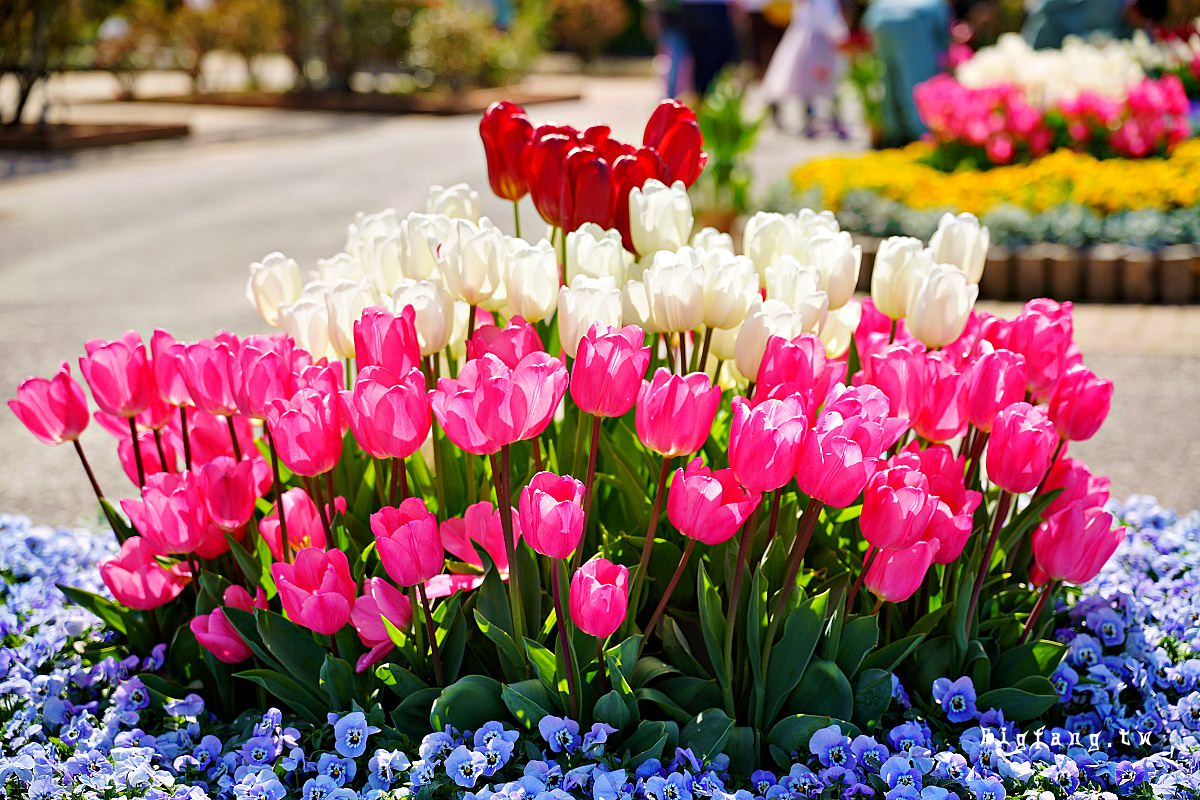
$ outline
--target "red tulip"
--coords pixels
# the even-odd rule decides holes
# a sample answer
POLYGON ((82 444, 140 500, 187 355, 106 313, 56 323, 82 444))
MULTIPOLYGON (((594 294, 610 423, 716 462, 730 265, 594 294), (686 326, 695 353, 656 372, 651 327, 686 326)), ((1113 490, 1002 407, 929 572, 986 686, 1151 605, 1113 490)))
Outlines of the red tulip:
POLYGON ((412 369, 421 367, 421 357, 419 340, 415 325, 415 312, 412 306, 405 306, 401 312, 395 315, 381 307, 373 306, 365 309, 353 326, 356 364, 360 370, 374 366, 383 367, 396 376, 406 376, 412 369))
POLYGON ((292 621, 319 634, 332 635, 341 629, 349 619, 355 598, 355 585, 345 553, 336 549, 326 551, 314 548, 306 548, 298 552, 294 563, 275 563, 271 565, 271 575, 275 582, 284 610, 292 621))
POLYGON ((707 162, 707 154, 702 151, 703 138, 694 112, 684 104, 672 99, 662 101, 652 114, 647 123, 643 138, 643 144, 654 148, 661 156, 667 167, 667 184, 679 180, 689 187, 696 181, 707 162))
POLYGON ((219 660, 225 663, 234 664, 247 660, 252 656, 252 652, 239 633, 219 607, 206 615, 198 615, 189 622, 189 627, 199 643, 203 647, 219 660))
POLYGON ((533 134, 533 126, 522 107, 508 101, 498 101, 489 106, 480 122, 480 133, 486 157, 489 181, 493 192, 498 196, 509 201, 519 201, 529 190, 523 168, 525 150, 533 134))
POLYGON ((54 445, 77 440, 89 422, 87 399, 83 389, 71 376, 68 364, 64 361, 55 375, 49 379, 34 377, 21 381, 15 398, 7 403, 17 417, 33 435, 46 444, 54 445))
POLYGON ((719 544, 733 537, 761 500, 760 493, 748 490, 739 485, 731 469, 710 470, 699 458, 695 458, 686 467, 675 471, 668 494, 667 505, 668 519, 684 536, 709 545, 719 544))
POLYGON ((567 157, 565 168, 565 179, 562 185, 561 214, 562 226, 565 231, 573 231, 586 222, 593 222, 606 229, 613 228, 615 221, 616 184, 611 166, 596 149, 590 146, 572 148, 567 157))
POLYGON ((568 154, 576 145, 576 140, 560 133, 544 131, 539 127, 525 150, 523 159, 524 175, 535 207, 543 219, 550 225, 561 228, 564 223, 562 204, 563 187, 566 182, 566 162, 568 154))
POLYGON ((614 225, 621 234, 623 243, 626 249, 633 252, 634 248, 630 226, 630 213, 629 200, 630 192, 635 188, 641 189, 650 179, 665 180, 667 176, 666 167, 660 155, 653 148, 643 147, 630 153, 621 155, 611 162, 615 186, 614 225))
POLYGON ((142 537, 132 536, 123 543, 117 556, 103 561, 98 565, 101 578, 117 601, 128 608, 145 611, 160 607, 174 599, 192 579, 183 563, 164 568, 155 557, 160 554, 142 537))
POLYGON ((1109 413, 1114 386, 1111 381, 1099 378, 1089 369, 1080 365, 1069 368, 1061 377, 1054 389, 1048 408, 1049 416, 1061 438, 1071 441, 1081 441, 1091 438, 1103 423, 1109 413))
POLYGON ((603 417, 619 417, 628 412, 635 404, 639 388, 650 360, 650 348, 643 346, 645 332, 634 324, 620 329, 595 322, 580 340, 572 367, 569 390, 577 406, 585 413, 603 417))
POLYGON ((427 509, 422 499, 414 497, 405 500, 397 507, 385 507, 370 516, 370 524, 381 560, 390 577, 402 586, 412 586, 426 581, 443 570, 445 560, 443 546, 436 519, 427 509))

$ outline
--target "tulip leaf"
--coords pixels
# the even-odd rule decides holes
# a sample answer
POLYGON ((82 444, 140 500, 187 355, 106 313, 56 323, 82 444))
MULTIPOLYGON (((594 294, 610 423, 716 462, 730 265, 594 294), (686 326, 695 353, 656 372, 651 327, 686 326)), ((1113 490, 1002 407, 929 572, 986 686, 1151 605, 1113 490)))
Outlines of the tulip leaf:
POLYGON ((914 653, 913 664, 916 678, 912 685, 925 687, 932 686, 935 680, 942 677, 960 674, 958 670, 962 664, 955 640, 944 635, 926 639, 914 653))
POLYGON ((994 689, 980 695, 977 700, 977 707, 981 710, 997 709, 1003 712, 1006 719, 1015 722, 1021 722, 1036 718, 1044 713, 1058 701, 1058 694, 1048 679, 1039 675, 1024 678, 1017 686, 994 689))
POLYGON ((789 708, 808 714, 825 715, 845 720, 852 716, 854 703, 853 690, 848 680, 834 662, 820 658, 813 658, 809 664, 798 684, 789 699, 789 708))
POLYGON ((252 556, 241 542, 228 533, 224 533, 225 538, 229 544, 231 554, 236 564, 250 585, 260 585, 262 578, 262 569, 261 565, 272 561, 260 561, 252 556))
POLYGON ((681 628, 671 617, 665 616, 660 622, 659 627, 664 651, 670 663, 689 676, 700 678, 707 676, 708 672, 694 656, 681 628))
POLYGON ((313 686, 318 685, 326 654, 325 648, 315 642, 309 631, 271 611, 260 610, 255 613, 258 631, 266 647, 286 670, 304 685, 313 686))
POLYGON ((857 673, 864 659, 877 645, 879 638, 878 615, 866 615, 849 620, 844 626, 836 660, 843 673, 852 677, 857 673))
POLYGON ((816 731, 834 724, 841 726, 843 734, 853 737, 859 733, 857 727, 847 722, 830 716, 803 714, 797 714, 783 718, 766 733, 771 753, 778 764, 786 769, 799 758, 803 758, 807 752, 809 740, 816 731))
POLYGON ((127 539, 138 533, 131 525, 126 522, 124 517, 121 515, 107 498, 100 498, 99 503, 102 511, 114 533, 119 543, 123 544, 127 539))
POLYGON ((565 685, 559 678, 557 671, 557 661, 554 653, 536 641, 525 638, 525 648, 527 657, 542 685, 551 693, 560 694, 565 685))
POLYGON ((441 689, 427 687, 416 691, 404 697, 391 715, 392 722, 399 731, 415 739, 420 737, 429 731, 429 716, 431 707, 440 695, 441 689))
POLYGON ((765 694, 766 698, 764 721, 772 720, 777 716, 785 701, 801 681, 812 658, 823 629, 830 594, 827 590, 819 595, 804 601, 792 609, 783 625, 783 632, 779 642, 772 648, 770 661, 767 666, 765 694))
POLYGON ((263 669, 253 669, 237 673, 235 677, 246 679, 262 687, 273 696, 289 706, 308 721, 316 725, 326 725, 327 699, 322 697, 287 675, 273 670, 263 669))
POLYGON ((561 704, 556 694, 546 689, 539 679, 528 679, 516 683, 505 685, 502 690, 501 697, 503 702, 515 719, 529 729, 536 729, 538 722, 543 718, 561 712, 561 704))
POLYGON ((486 723, 503 717, 506 707, 502 697, 503 686, 493 678, 482 675, 468 675, 444 688, 430 710, 429 720, 433 730, 445 730, 448 725, 460 730, 475 729, 486 723))
POLYGON ((1022 678, 1039 675, 1048 678, 1054 673, 1067 650, 1067 646, 1057 641, 1040 640, 1031 642, 1011 648, 1000 654, 992 670, 992 682, 994 686, 1003 687, 1016 685, 1022 678))
POLYGON ((402 698, 421 690, 429 688, 426 682, 422 680, 409 670, 393 663, 379 664, 375 669, 375 676, 386 686, 402 698))
POLYGON ((633 684, 633 679, 638 661, 638 657, 643 637, 639 634, 628 637, 620 643, 605 650, 606 660, 610 667, 615 666, 628 683, 633 684))
POLYGON ((632 679, 629 683, 635 688, 641 688, 645 687, 657 678, 671 674, 678 674, 678 669, 658 658, 646 656, 639 659, 633 671, 632 679))
POLYGON ((100 619, 108 627, 122 634, 127 633, 126 616, 131 613, 123 607, 100 595, 81 589, 57 583, 57 588, 69 599, 76 604, 84 608, 100 619))
POLYGON ((1027 506, 1008 523, 1004 530, 997 555, 1001 552, 1008 552, 1016 542, 1022 541, 1028 533, 1041 522, 1043 513, 1048 506, 1062 493, 1063 489, 1055 489, 1042 492, 1032 498, 1027 506))
POLYGON ((521 653, 516 644, 508 633, 498 626, 493 624, 477 608, 473 611, 477 627, 495 646, 504 677, 508 680, 521 680, 526 673, 525 660, 521 657, 521 653))
POLYGON ((726 621, 723 614, 720 594, 708 575, 702 562, 697 568, 697 595, 702 635, 709 661, 713 668, 713 673, 720 685, 724 686, 729 680, 724 661, 724 641, 726 629, 726 621))
POLYGON ((633 720, 633 715, 625 698, 617 690, 611 690, 600 698, 594 706, 593 715, 596 721, 606 723, 619 730, 628 726, 633 720))
POLYGON ((853 718, 855 722, 865 729, 875 725, 888 709, 891 703, 893 690, 891 672, 879 669, 870 668, 862 670, 857 679, 854 690, 854 709, 853 718))
POLYGON ((639 701, 645 701, 653 703, 661 710, 677 722, 685 724, 693 718, 692 714, 684 709, 664 692, 650 688, 643 688, 636 691, 636 696, 639 701))
POLYGON ((685 726, 681 734, 681 743, 693 751, 701 761, 706 761, 720 754, 734 726, 734 721, 720 708, 711 708, 703 711, 685 726))
POLYGON ((242 638, 258 659, 277 671, 282 672, 286 671, 282 663, 271 653, 262 640, 254 613, 240 609, 227 607, 223 610, 227 618, 234 626, 242 638))
POLYGON ((336 658, 331 654, 326 656, 325 661, 320 670, 320 684, 329 699, 332 710, 341 711, 349 711, 355 697, 354 671, 352 666, 343 659, 336 658))
POLYGON ((647 760, 660 758, 670 738, 666 723, 659 721, 644 720, 635 731, 625 742, 625 757, 621 760, 627 769, 635 769, 647 760))

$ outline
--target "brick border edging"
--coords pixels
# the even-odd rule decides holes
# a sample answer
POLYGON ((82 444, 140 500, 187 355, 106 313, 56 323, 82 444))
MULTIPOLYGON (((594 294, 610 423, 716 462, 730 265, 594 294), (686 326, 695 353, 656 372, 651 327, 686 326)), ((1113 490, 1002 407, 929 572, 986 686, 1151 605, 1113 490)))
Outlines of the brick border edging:
MULTIPOLYGON (((1084 249, 1058 244, 1041 243, 1013 250, 996 247, 989 251, 986 269, 979 286, 981 299, 1024 300, 1042 297, 1079 302, 1156 304, 1200 304, 1200 244, 1176 245, 1153 251, 1120 244, 1102 244, 1084 249)), ((855 241, 862 246, 862 261, 858 289, 869 293, 872 268, 880 238, 854 234, 855 241)))

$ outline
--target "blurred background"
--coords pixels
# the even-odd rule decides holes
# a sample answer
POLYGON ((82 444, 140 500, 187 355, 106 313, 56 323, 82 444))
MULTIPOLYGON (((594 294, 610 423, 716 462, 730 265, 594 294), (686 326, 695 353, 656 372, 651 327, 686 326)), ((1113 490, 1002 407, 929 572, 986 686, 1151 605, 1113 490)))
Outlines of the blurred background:
MULTIPOLYGON (((484 108, 500 98, 523 104, 536 123, 608 124, 617 138, 640 143, 645 120, 661 97, 677 96, 697 108, 711 162, 692 192, 698 223, 736 231, 746 215, 760 209, 832 208, 865 245, 864 290, 873 242, 888 234, 928 235, 944 211, 973 211, 992 227, 997 249, 981 308, 1012 315, 1025 298, 1046 294, 1076 302, 1076 335, 1093 370, 1117 382, 1112 417, 1099 436, 1073 449, 1114 480, 1114 496, 1150 491, 1179 509, 1200 506, 1200 485, 1191 466, 1200 458, 1200 251, 1200 161, 1191 143, 1200 93, 1200 0, 872 0, 187 0, 0 0, 0 385, 8 397, 28 374, 47 374, 82 351, 83 341, 164 326, 183 339, 264 328, 243 296, 247 265, 278 249, 310 268, 341 250, 355 212, 422 210, 429 185, 466 182, 481 192, 484 213, 506 221, 511 209, 489 194, 478 125, 484 108), (1080 80, 1094 62, 1139 73, 1130 81, 1176 79, 1187 96, 1181 127, 1139 150, 1127 141, 1016 143, 1011 126, 964 148, 942 136, 932 94, 915 104, 916 88, 941 75, 975 92, 983 64, 1046 63, 1037 91, 1080 80), (934 180, 999 181, 1005 170, 1039 166, 1073 170, 1052 202, 1029 196, 1047 177, 1010 179, 1002 202, 958 192, 952 200, 934 180), (1076 196, 1091 165, 1066 164, 1066 155, 1139 170, 1136 180, 1119 174, 1089 199, 1076 196), (1062 61, 1035 61, 1022 46, 1065 55, 1062 61), (1074 50, 1070 34, 1093 38, 1095 52, 1074 50)), ((94 520, 93 501, 67 450, 40 446, 7 412, 0 415, 0 509, 55 524, 94 520)), ((93 426, 85 436, 103 484, 118 498, 130 491, 104 432, 93 426)), ((1063 120, 1063 106, 1038 106, 1025 92, 1051 131, 1063 120)))

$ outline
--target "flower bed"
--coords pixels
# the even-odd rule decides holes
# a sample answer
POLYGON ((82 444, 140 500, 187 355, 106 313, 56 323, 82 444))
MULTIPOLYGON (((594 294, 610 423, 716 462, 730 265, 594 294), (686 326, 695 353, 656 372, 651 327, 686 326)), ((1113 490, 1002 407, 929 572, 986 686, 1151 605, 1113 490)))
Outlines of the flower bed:
POLYGON ((851 738, 836 728, 818 729, 792 754, 744 779, 729 776, 725 757, 698 758, 693 750, 671 749, 639 763, 621 763, 606 751, 606 731, 552 719, 535 734, 500 724, 429 736, 422 743, 390 741, 354 714, 338 715, 325 725, 305 726, 268 709, 249 709, 233 724, 217 720, 196 695, 161 694, 154 672, 162 656, 122 661, 106 652, 106 627, 52 588, 61 583, 103 590, 91 565, 112 548, 111 539, 90 532, 32 528, 22 518, 0 517, 0 614, 7 626, 0 654, 7 700, 0 713, 0 791, 6 797, 110 796, 163 798, 276 797, 370 799, 428 794, 512 798, 540 796, 612 799, 813 797, 831 788, 899 797, 1011 797, 1035 790, 1063 798, 1096 791, 1170 799, 1198 791, 1197 660, 1186 655, 1200 647, 1193 582, 1200 563, 1200 512, 1179 518, 1138 497, 1117 512, 1130 524, 1131 534, 1114 559, 1069 610, 1060 611, 1059 640, 1071 640, 1069 660, 1056 679, 1064 691, 1038 746, 1029 727, 1024 748, 1001 717, 978 708, 948 717, 943 709, 954 696, 971 697, 965 686, 944 692, 942 705, 913 708, 893 728, 851 738), (1051 743, 1056 733, 1064 744, 1088 728, 1105 730, 1104 749, 1051 743), (464 765, 483 762, 476 776, 464 776, 464 765), (1098 652, 1103 661, 1086 667, 1098 652))

